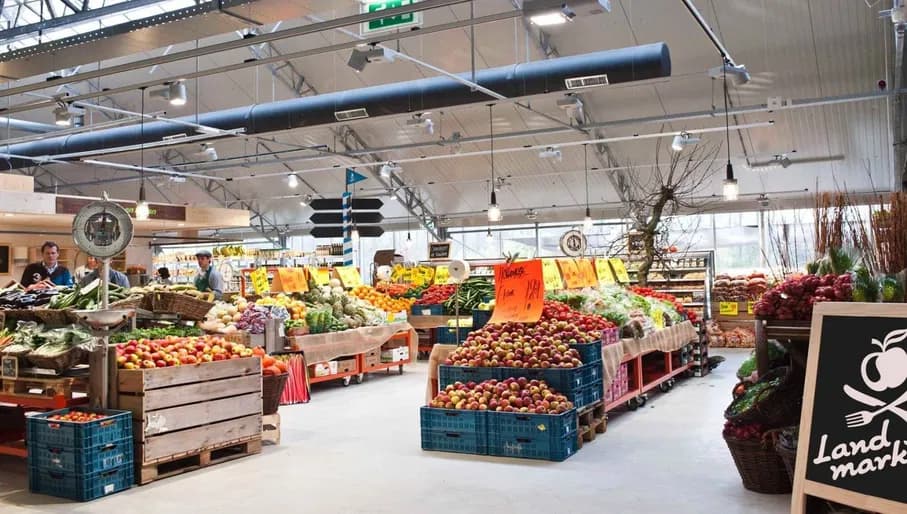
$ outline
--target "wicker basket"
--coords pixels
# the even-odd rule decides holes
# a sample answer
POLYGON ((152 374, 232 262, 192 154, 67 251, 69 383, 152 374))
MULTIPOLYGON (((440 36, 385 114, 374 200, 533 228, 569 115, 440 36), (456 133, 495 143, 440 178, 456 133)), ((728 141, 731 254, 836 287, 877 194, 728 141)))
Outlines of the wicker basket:
POLYGON ((178 293, 160 291, 152 293, 152 306, 154 312, 164 312, 180 314, 185 319, 198 321, 203 320, 214 304, 185 295, 178 293))
POLYGON ((789 367, 780 367, 771 370, 759 379, 758 383, 769 381, 782 377, 781 383, 775 388, 764 391, 753 403, 752 407, 745 411, 736 415, 732 413, 732 408, 744 395, 734 399, 730 406, 725 410, 725 418, 735 424, 743 425, 757 423, 769 428, 776 428, 799 424, 802 403, 803 389, 802 377, 790 373, 789 367))
POLYGON ((48 327, 60 327, 72 324, 77 322, 78 318, 72 310, 64 309, 21 309, 17 310, 9 310, 5 312, 6 318, 18 321, 35 322, 42 324, 48 327))
POLYGON ((795 473, 795 469, 797 450, 787 448, 778 442, 775 446, 775 451, 781 459, 787 471, 791 485, 793 484, 795 473))
POLYGON ((29 363, 38 368, 51 369, 59 373, 61 373, 80 364, 88 364, 89 353, 78 347, 74 347, 67 352, 57 356, 51 357, 40 356, 30 353, 25 356, 29 363))
POLYGON ((110 308, 117 309, 133 309, 142 308, 142 306, 145 302, 147 294, 140 296, 136 295, 114 302, 110 303, 110 308))
POLYGON ((784 463, 772 444, 761 441, 742 440, 728 437, 724 437, 725 441, 729 449, 742 480, 744 487, 750 491, 767 494, 789 494, 792 490, 792 484, 790 480, 784 463))
POLYGON ((262 377, 262 415, 276 414, 280 404, 280 398, 284 390, 289 374, 283 373, 279 375, 266 375, 262 377))

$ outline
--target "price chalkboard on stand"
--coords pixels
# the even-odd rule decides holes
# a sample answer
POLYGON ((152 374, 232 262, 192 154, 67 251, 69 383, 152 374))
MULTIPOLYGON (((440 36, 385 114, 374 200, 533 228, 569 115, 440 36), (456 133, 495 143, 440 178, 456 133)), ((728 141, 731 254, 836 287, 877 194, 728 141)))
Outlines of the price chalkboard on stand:
POLYGON ((907 513, 907 488, 903 485, 907 472, 907 336, 907 304, 830 303, 817 303, 812 320, 791 513, 807 514, 808 496, 836 502, 872 512, 907 513))
POLYGON ((446 260, 450 259, 451 241, 444 241, 442 242, 433 242, 429 243, 429 259, 434 260, 446 260))

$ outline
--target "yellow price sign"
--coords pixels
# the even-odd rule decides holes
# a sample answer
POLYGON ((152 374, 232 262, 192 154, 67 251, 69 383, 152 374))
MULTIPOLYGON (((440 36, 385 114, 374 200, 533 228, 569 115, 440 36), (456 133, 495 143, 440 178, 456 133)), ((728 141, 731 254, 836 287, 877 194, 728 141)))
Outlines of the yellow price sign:
POLYGON ((608 259, 600 258, 595 259, 595 269, 600 283, 605 284, 614 284, 616 280, 609 264, 608 259))
POLYGON ((542 259, 544 287, 546 291, 554 291, 563 289, 563 284, 559 268, 556 261, 552 259, 542 259))
POLYGON ((330 270, 324 268, 320 268, 314 269, 310 267, 308 269, 308 273, 318 286, 324 286, 329 285, 330 281, 330 270))
POLYGON ((362 279, 358 269, 353 266, 342 266, 334 268, 335 273, 345 288, 353 288, 362 285, 362 279))
POLYGON ((434 279, 433 284, 443 285, 447 284, 450 278, 449 271, 449 267, 446 265, 440 265, 435 268, 434 279))
POLYGON ((738 316, 738 302, 719 302, 719 314, 725 316, 738 316))
POLYGON ((593 263, 591 259, 577 259, 576 261, 580 275, 586 287, 598 287, 599 283, 596 274, 593 263))
POLYGON ((652 314, 653 323, 657 328, 661 329, 665 327, 664 313, 659 310, 655 310, 652 314))
POLYGON ((754 313, 754 306, 756 302, 754 301, 748 301, 747 304, 747 314, 749 315, 753 315, 754 313))
POLYGON ((270 292, 270 286, 268 280, 268 274, 267 269, 263 267, 259 267, 250 273, 250 278, 256 295, 263 295, 270 292))
POLYGON ((610 265, 613 270, 617 280, 625 284, 630 282, 630 278, 625 265, 623 261, 619 258, 610 258, 609 261, 610 265))

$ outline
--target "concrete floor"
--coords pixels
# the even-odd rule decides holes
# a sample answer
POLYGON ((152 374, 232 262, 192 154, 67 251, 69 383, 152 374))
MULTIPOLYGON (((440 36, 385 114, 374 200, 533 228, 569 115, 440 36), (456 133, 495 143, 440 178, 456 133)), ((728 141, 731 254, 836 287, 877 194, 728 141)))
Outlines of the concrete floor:
POLYGON ((419 406, 423 404, 427 369, 423 363, 407 366, 404 376, 379 374, 348 388, 330 385, 316 389, 311 404, 282 407, 283 444, 264 448, 263 453, 153 483, 86 504, 75 504, 51 497, 28 494, 25 462, 0 455, 0 513, 13 514, 27 512, 162 513, 274 511, 280 509, 311 513, 417 513, 421 512, 572 513, 770 514, 789 512, 789 496, 758 495, 744 490, 722 437, 723 411, 729 402, 736 368, 746 355, 745 351, 724 350, 727 361, 708 377, 683 380, 669 394, 653 394, 644 409, 613 415, 606 432, 565 462, 557 463, 428 452, 420 450, 419 406))

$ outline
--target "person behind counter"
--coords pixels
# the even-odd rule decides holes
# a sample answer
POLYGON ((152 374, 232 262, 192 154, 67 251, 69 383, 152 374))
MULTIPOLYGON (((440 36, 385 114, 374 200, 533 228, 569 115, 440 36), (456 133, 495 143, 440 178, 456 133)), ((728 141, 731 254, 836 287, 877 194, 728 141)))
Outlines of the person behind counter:
POLYGON ((155 277, 155 282, 159 284, 166 285, 171 285, 172 282, 169 270, 167 267, 162 267, 157 270, 155 277))
POLYGON ((73 279, 69 270, 58 263, 59 252, 59 248, 57 244, 48 240, 41 246, 42 256, 42 261, 29 264, 24 271, 20 282, 23 286, 28 287, 46 281, 51 281, 54 285, 69 286, 73 284, 73 279))
POLYGON ((210 251, 202 250, 196 253, 196 257, 199 267, 199 272, 195 279, 194 285, 199 291, 206 292, 213 292, 216 300, 222 300, 224 288, 224 283, 222 275, 215 269, 212 263, 212 255, 210 251))
MULTIPOLYGON (((87 268, 91 270, 80 280, 80 285, 84 286, 99 278, 100 274, 101 262, 96 258, 90 255, 88 258, 87 268)), ((110 284, 114 284, 128 289, 130 286, 127 276, 123 273, 111 268, 110 267, 109 280, 110 284)))

